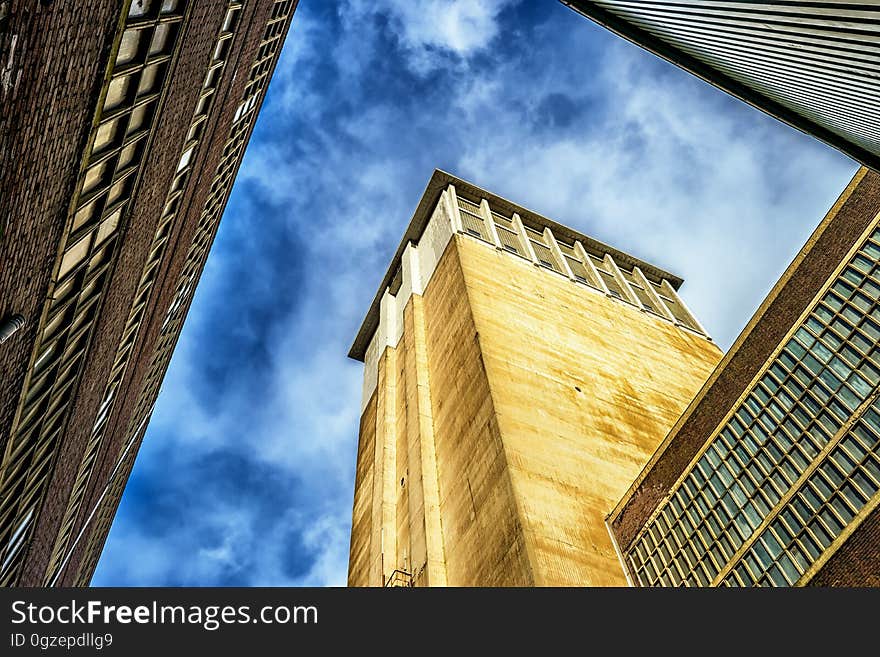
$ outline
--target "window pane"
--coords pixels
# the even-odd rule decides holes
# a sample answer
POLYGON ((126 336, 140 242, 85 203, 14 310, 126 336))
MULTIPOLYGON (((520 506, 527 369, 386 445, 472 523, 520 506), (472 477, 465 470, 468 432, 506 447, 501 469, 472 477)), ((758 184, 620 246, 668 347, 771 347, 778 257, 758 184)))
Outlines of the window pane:
POLYGON ((122 210, 119 208, 101 222, 96 239, 96 245, 100 244, 110 235, 115 231, 118 225, 122 210))
POLYGON ((90 234, 68 248, 62 260, 59 272, 59 279, 62 278, 77 265, 84 260, 88 253, 91 245, 92 235, 90 234))
POLYGON ((138 88, 138 96, 149 94, 158 91, 158 87, 160 82, 160 71, 163 64, 154 64, 145 68, 142 72, 138 88))
POLYGON ((170 38, 172 34, 172 30, 177 27, 167 23, 163 23, 157 26, 152 38, 148 54, 153 55, 170 52, 170 38))
POLYGON ((130 144, 123 149, 120 154, 117 166, 117 171, 122 171, 133 164, 137 164, 137 160, 139 159, 139 152, 143 144, 143 140, 138 141, 130 144))
POLYGON ((189 165, 195 146, 192 146, 183 153, 180 160, 177 168, 177 172, 179 172, 186 168, 189 165))
POLYGON ((118 182, 111 187, 107 201, 108 208, 120 200, 128 197, 128 190, 132 177, 131 175, 125 179, 118 182))
POLYGON ((115 109, 125 104, 128 99, 131 86, 132 76, 124 76, 113 79, 110 83, 104 105, 104 112, 106 113, 115 109))
POLYGON ((125 31, 121 40, 116 61, 117 65, 122 65, 130 62, 136 59, 137 57, 141 41, 143 35, 143 31, 139 30, 130 29, 125 31))
POLYGON ((111 146, 116 141, 119 125, 119 120, 115 119, 104 123, 98 128, 94 145, 94 151, 99 152, 111 146))
POLYGON ((129 11, 129 17, 142 17, 149 13, 153 6, 155 0, 132 0, 132 2, 129 11))
POLYGON ((128 127, 127 133, 130 135, 148 127, 154 103, 151 103, 137 108, 132 112, 128 127))
POLYGON ((72 230, 75 232, 95 219, 98 211, 98 201, 94 201, 79 209, 75 215, 72 230))
POLYGON ((84 196, 93 190, 101 186, 102 182, 106 180, 108 165, 106 161, 90 167, 86 172, 83 184, 82 191, 84 196))

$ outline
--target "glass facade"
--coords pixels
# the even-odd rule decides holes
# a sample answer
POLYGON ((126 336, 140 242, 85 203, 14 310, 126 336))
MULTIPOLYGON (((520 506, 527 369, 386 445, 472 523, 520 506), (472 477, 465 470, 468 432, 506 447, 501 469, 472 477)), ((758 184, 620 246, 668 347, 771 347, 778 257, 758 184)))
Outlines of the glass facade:
POLYGON ((804 319, 713 436, 706 447, 626 551, 626 563, 638 585, 794 585, 875 495, 880 487, 880 420, 876 400, 880 369, 880 230, 875 229, 819 298, 804 319))

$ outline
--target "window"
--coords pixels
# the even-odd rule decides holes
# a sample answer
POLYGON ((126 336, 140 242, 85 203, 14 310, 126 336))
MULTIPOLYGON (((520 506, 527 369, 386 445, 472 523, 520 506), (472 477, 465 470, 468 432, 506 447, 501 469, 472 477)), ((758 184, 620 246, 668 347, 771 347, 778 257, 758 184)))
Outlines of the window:
POLYGON ((207 74, 203 84, 203 89, 211 89, 215 88, 221 72, 222 70, 222 66, 218 66, 211 69, 207 74))
POLYGON ((239 11, 238 9, 228 9, 222 28, 222 31, 227 32, 233 31, 237 23, 239 11))
POLYGON ((187 135, 187 141, 193 141, 199 139, 201 136, 204 125, 204 122, 200 122, 192 125, 187 135))
POLYGON ((162 74, 164 71, 164 64, 152 64, 144 69, 141 75, 137 91, 139 97, 157 92, 162 80, 162 74))
MULTIPOLYGON (((207 114, 208 108, 212 99, 213 95, 208 93, 207 95, 201 97, 198 102, 195 113, 198 115, 203 115, 207 114)), ((233 122, 237 121, 240 114, 237 110, 236 117, 233 122)))
POLYGON ((652 282, 655 291, 662 302, 677 321, 688 328, 699 331, 699 329, 696 323, 684 307, 680 303, 664 290, 661 285, 657 285, 652 282))
POLYGON ((493 211, 491 214, 498 236, 503 248, 507 251, 523 257, 527 255, 521 240, 520 236, 512 220, 493 211))
POLYGON ((533 228, 529 226, 525 226, 525 232, 537 260, 540 265, 557 272, 561 273, 562 269, 545 238, 543 231, 533 228))
POLYGON ((12 562, 19 553, 33 518, 33 508, 31 508, 21 519, 12 533, 4 551, 3 561, 0 565, 0 575, 5 575, 12 562))
POLYGON ((154 103, 149 103, 135 108, 132 112, 128 123, 127 134, 132 135, 149 127, 149 123, 152 118, 152 114, 154 107, 154 103))
POLYGON ((178 173, 187 167, 190 163, 193 153, 195 149, 195 144, 186 150, 185 150, 180 159, 177 169, 178 173))
POLYGON ((458 201, 462 225, 465 232, 486 242, 490 241, 488 230, 481 213, 480 205, 459 196, 458 201))
POLYGON ((104 108, 105 114, 129 102, 131 94, 132 76, 123 76, 113 79, 110 83, 105 101, 104 108))
MULTIPOLYGON (((726 565, 699 555, 696 563, 670 547, 681 543, 676 528, 692 542, 696 535, 689 529, 714 516, 723 521, 720 539, 750 542, 740 564, 734 564, 724 579, 725 584, 793 584, 880 489, 880 434, 876 425, 878 400, 860 416, 852 416, 873 394, 880 355, 863 329, 871 321, 862 298, 863 291, 879 282, 880 266, 874 267, 870 276, 855 277, 852 270, 866 271, 871 252, 880 257, 880 231, 875 231, 853 260, 860 264, 845 271, 811 312, 734 413, 709 444, 706 456, 687 472, 674 498, 694 499, 686 517, 668 502, 658 509, 677 518, 669 532, 648 540, 658 521, 650 521, 636 539, 627 554, 637 554, 639 549, 659 560, 661 567, 653 578, 641 566, 636 569, 637 580, 653 586, 670 567, 692 574, 698 566, 714 579, 726 565), (831 439, 841 442, 805 480, 805 474, 831 439), (785 506, 774 506, 797 484, 798 488, 785 506), (851 417, 856 422, 845 436, 837 433, 851 417), (776 515, 778 519, 761 529, 764 520, 776 515), (652 543, 669 547, 657 552, 652 543)), ((670 295, 663 295, 664 302, 675 307, 670 295)))
POLYGON ((138 164, 142 155, 143 145, 143 140, 138 141, 130 144, 122 149, 119 158, 117 168, 120 171, 124 171, 127 167, 138 164))
POLYGON ((85 259, 89 252, 93 235, 89 234, 68 248, 62 260, 58 276, 62 278, 85 259))
POLYGON ((116 203, 129 197, 133 176, 128 176, 123 179, 115 183, 110 189, 107 198, 107 205, 108 209, 116 203))
POLYGON ((597 272, 611 295, 617 299, 626 300, 625 296, 622 289, 613 274, 610 272, 608 267, 603 260, 591 255, 589 255, 597 272))
POLYGON ((112 162, 104 161, 90 167, 86 172, 81 193, 85 196, 94 190, 103 186, 109 182, 109 177, 113 170, 112 162))
POLYGON ((93 148, 94 152, 102 152, 113 146, 118 139, 120 127, 119 119, 115 119, 102 123, 99 127, 97 131, 93 148))
POLYGON ((109 236, 113 234, 118 226, 122 211, 121 208, 116 210, 110 215, 102 221, 96 234, 95 245, 99 245, 105 241, 109 236))
POLYGON ((132 0, 132 2, 129 11, 129 17, 134 18, 144 17, 152 10, 156 0, 132 0))
POLYGON ((535 243, 534 240, 532 245, 538 261, 542 266, 555 271, 559 271, 559 267, 550 249, 541 243, 535 243))
POLYGON ((573 244, 570 244, 561 239, 557 238, 557 244, 572 274, 577 281, 595 288, 597 286, 593 279, 592 275, 573 244))
POLYGON ((218 42, 215 47, 213 58, 215 60, 221 60, 225 58, 230 41, 231 40, 227 39, 218 42))
POLYGON ((140 53, 142 46, 143 38, 145 30, 127 29, 123 34, 117 56, 116 65, 121 66, 140 59, 140 53))
POLYGON ((152 56, 162 54, 170 54, 173 45, 172 32, 177 29, 177 24, 167 23, 161 23, 155 28, 149 48, 148 55, 152 56))
POLYGON ((631 271, 620 266, 620 271, 644 309, 655 314, 659 314, 659 309, 655 307, 655 302, 636 275, 634 270, 631 271))

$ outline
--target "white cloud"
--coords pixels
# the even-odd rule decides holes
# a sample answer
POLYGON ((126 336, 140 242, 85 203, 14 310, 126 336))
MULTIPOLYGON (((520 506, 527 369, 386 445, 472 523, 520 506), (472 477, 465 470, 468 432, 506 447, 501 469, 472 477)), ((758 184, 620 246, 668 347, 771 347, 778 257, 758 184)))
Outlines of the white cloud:
MULTIPOLYGON (((710 89, 696 88, 694 81, 680 76, 657 76, 656 68, 646 66, 642 54, 629 47, 609 49, 595 70, 611 110, 597 130, 586 122, 563 135, 519 130, 521 115, 496 104, 491 110, 491 130, 484 130, 460 156, 463 176, 606 242, 685 277, 682 295, 723 348, 727 348, 854 172, 855 165, 818 144, 809 141, 710 89)), ((503 79, 507 92, 517 84, 517 71, 507 67, 491 72, 483 84, 492 89, 503 79)))
POLYGON ((445 55, 453 55, 465 59, 487 48, 499 33, 498 16, 503 9, 520 1, 518 0, 348 0, 341 11, 351 23, 362 23, 365 19, 383 16, 388 18, 409 58, 411 67, 418 72, 425 73, 443 64, 445 55))

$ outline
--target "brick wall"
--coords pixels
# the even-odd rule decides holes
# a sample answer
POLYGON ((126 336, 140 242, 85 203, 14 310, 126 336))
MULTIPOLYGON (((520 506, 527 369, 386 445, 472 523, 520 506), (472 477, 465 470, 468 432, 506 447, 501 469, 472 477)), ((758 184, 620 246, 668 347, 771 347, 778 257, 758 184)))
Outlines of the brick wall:
POLYGON ((5 449, 33 347, 41 312, 95 108, 95 103, 122 3, 99 0, 55 1, 15 0, 7 4, 8 16, 0 25, 0 319, 19 312, 27 319, 27 325, 0 347, 0 449, 5 449))
POLYGON ((876 587, 880 586, 880 509, 874 509, 845 541, 809 582, 807 586, 849 586, 876 587))
MULTIPOLYGON (((24 314, 29 323, 0 348, 4 374, 0 387, 0 448, 8 440, 65 222, 123 2, 33 2, 11 2, 8 19, 0 23, 0 222, 0 319, 14 313, 24 314)), ((183 27, 167 90, 124 231, 64 436, 56 455, 48 491, 35 528, 19 584, 41 585, 103 393, 181 151, 227 4, 211 0, 189 0, 189 16, 183 27)), ((102 492, 119 454, 166 311, 169 306, 230 127, 273 4, 272 0, 245 0, 236 34, 196 159, 132 355, 72 534, 76 537, 102 492)), ((73 583, 86 542, 81 540, 59 583, 73 583)))
MULTIPOLYGON (((188 184, 178 217, 150 302, 130 366, 122 385, 101 452, 74 531, 75 536, 100 496, 118 455, 128 436, 126 431, 140 392, 166 312, 175 295, 178 278, 182 270, 218 164, 248 77, 247 73, 256 53, 272 8, 272 0, 245 3, 238 30, 203 141, 198 151, 193 174, 188 184)), ((186 95, 185 108, 180 111, 164 111, 159 128, 161 134, 179 134, 169 138, 175 149, 171 164, 155 168, 168 171, 153 206, 141 196, 136 200, 135 217, 143 210, 153 212, 152 226, 157 220, 174 171, 186 131, 195 106, 196 96, 207 67, 209 52, 223 17, 215 2, 202 1, 192 9, 195 13, 184 39, 184 48, 197 50, 190 58, 182 53, 179 67, 192 65, 192 70, 185 75, 181 67, 174 74, 171 101, 174 94, 186 95), (192 95, 185 90, 187 74, 192 95), (188 42, 197 38, 200 47, 188 42)), ((85 541, 80 541, 59 583, 65 585, 72 584, 84 555, 85 541)), ((109 356, 98 386, 94 390, 95 400, 86 416, 88 425, 95 416, 111 364, 109 356)), ((127 315, 146 253, 138 261, 131 283, 131 291, 120 312, 127 315)), ((107 348, 115 350, 125 317, 120 317, 112 346, 107 348)), ((148 154, 147 161, 154 165, 157 156, 148 154)), ((188 312, 191 294, 183 311, 188 312)))

